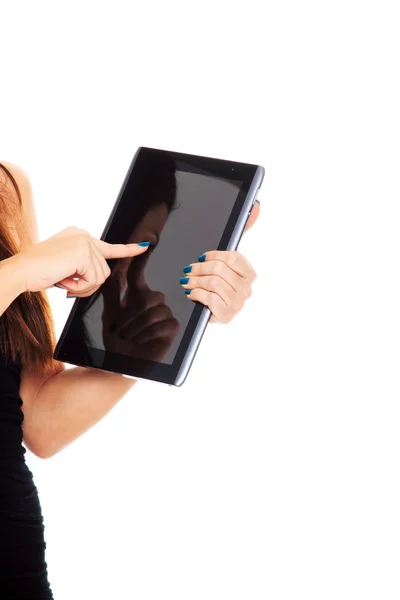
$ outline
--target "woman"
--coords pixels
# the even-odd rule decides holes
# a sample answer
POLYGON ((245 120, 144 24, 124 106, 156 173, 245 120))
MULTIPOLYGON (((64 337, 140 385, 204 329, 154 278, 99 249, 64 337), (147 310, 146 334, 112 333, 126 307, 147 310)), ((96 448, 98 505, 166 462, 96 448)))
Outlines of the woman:
MULTIPOLYGON (((136 257, 147 252, 148 247, 137 244, 109 244, 91 237, 85 230, 69 227, 39 243, 36 217, 29 180, 23 171, 14 165, 2 162, 0 166, 0 597, 8 600, 53 599, 47 575, 43 521, 37 492, 31 472, 25 462, 25 447, 41 458, 51 457, 94 425, 133 387, 135 381, 119 374, 81 367, 65 369, 65 365, 51 358, 56 343, 52 316, 45 289, 55 285, 67 291, 67 296, 87 297, 95 293, 112 272, 106 260, 117 259, 118 265, 134 264, 136 257)), ((249 262, 238 252, 225 252, 210 250, 203 261, 192 263, 188 283, 181 286, 189 291, 188 300, 196 300, 208 306, 212 313, 212 321, 226 323, 238 313, 251 293, 251 287, 256 275, 249 262)), ((258 218, 260 207, 255 203, 246 226, 247 231, 258 218)))

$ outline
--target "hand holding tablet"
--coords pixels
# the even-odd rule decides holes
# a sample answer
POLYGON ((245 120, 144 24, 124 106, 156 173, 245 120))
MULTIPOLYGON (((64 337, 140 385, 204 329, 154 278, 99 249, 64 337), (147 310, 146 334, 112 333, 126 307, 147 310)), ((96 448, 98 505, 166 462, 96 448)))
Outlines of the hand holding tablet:
POLYGON ((200 256, 198 262, 184 268, 184 272, 189 275, 180 279, 180 283, 191 300, 198 301, 207 306, 212 313, 210 322, 228 323, 242 308, 246 299, 251 296, 251 286, 256 278, 255 270, 246 258, 237 251, 223 251, 213 250, 200 256))
POLYGON ((210 309, 201 297, 207 294, 210 302, 221 303, 212 311, 218 321, 227 322, 231 316, 222 310, 224 305, 232 306, 248 294, 255 274, 250 264, 236 250, 264 175, 264 169, 260 166, 141 147, 136 153, 101 238, 106 243, 136 243, 143 240, 151 242, 148 249, 143 255, 108 260, 110 275, 90 297, 77 299, 73 307, 56 348, 54 358, 65 362, 117 372, 137 378, 143 378, 180 386, 186 377, 210 317, 210 309), (218 295, 211 289, 217 282, 218 295), (199 260, 199 252, 207 255, 199 260), (181 272, 183 278, 176 277, 181 272))

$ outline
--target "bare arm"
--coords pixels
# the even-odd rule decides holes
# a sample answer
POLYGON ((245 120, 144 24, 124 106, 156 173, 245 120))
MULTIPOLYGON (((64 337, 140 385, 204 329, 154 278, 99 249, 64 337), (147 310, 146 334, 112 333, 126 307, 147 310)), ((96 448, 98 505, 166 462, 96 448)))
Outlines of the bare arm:
POLYGON ((118 374, 85 367, 73 367, 59 372, 48 377, 40 386, 34 397, 26 403, 24 399, 24 388, 21 384, 21 396, 25 404, 23 426, 24 440, 29 440, 29 448, 38 456, 42 458, 49 458, 71 443, 104 417, 122 398, 137 381, 118 374))
MULTIPOLYGON (((24 367, 21 374, 20 394, 23 401, 22 410, 24 415, 23 428, 23 440, 28 449, 38 456, 44 458, 50 457, 84 433, 108 413, 133 386, 136 381, 117 374, 88 368, 78 367, 66 369, 64 364, 60 363, 58 371, 50 375, 41 373, 24 367)), ((0 317, 18 296, 25 291, 20 263, 17 255, 0 262, 0 317)), ((15 177, 22 196, 24 217, 28 226, 29 238, 26 243, 38 243, 38 228, 30 182, 25 172, 18 166, 2 161, 15 177)), ((10 193, 15 193, 12 183, 7 182, 10 193)))

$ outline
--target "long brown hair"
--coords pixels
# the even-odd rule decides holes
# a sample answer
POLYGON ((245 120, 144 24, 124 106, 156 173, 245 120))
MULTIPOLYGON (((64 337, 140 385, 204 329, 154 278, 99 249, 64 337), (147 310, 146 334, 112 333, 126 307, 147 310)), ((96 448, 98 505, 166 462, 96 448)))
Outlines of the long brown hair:
MULTIPOLYGON (((4 312, 0 317, 0 353, 7 362, 21 362, 22 366, 34 369, 45 374, 49 374, 57 370, 58 361, 52 358, 56 342, 53 319, 49 302, 45 291, 35 292, 26 291, 18 296, 4 312)), ((28 245, 33 243, 24 218, 23 203, 20 190, 15 178, 8 168, 0 162, 0 168, 6 175, 6 183, 2 182, 0 177, 0 261, 10 257, 20 252, 22 246, 21 241, 28 245), (19 247, 10 233, 9 226, 15 227, 20 242, 19 247), (7 176, 12 183, 15 192, 6 186, 7 176)))

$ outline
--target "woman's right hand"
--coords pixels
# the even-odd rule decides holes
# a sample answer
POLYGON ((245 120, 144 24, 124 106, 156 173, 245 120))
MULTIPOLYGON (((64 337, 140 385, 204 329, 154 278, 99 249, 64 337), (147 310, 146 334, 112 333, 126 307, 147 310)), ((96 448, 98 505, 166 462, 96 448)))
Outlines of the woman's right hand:
POLYGON ((133 257, 144 253, 149 246, 141 246, 135 243, 127 244, 111 244, 92 237, 86 230, 77 227, 71 226, 41 242, 30 246, 16 256, 22 265, 25 291, 38 292, 56 284, 72 294, 81 297, 89 296, 95 292, 107 278, 111 272, 106 259, 133 257))

